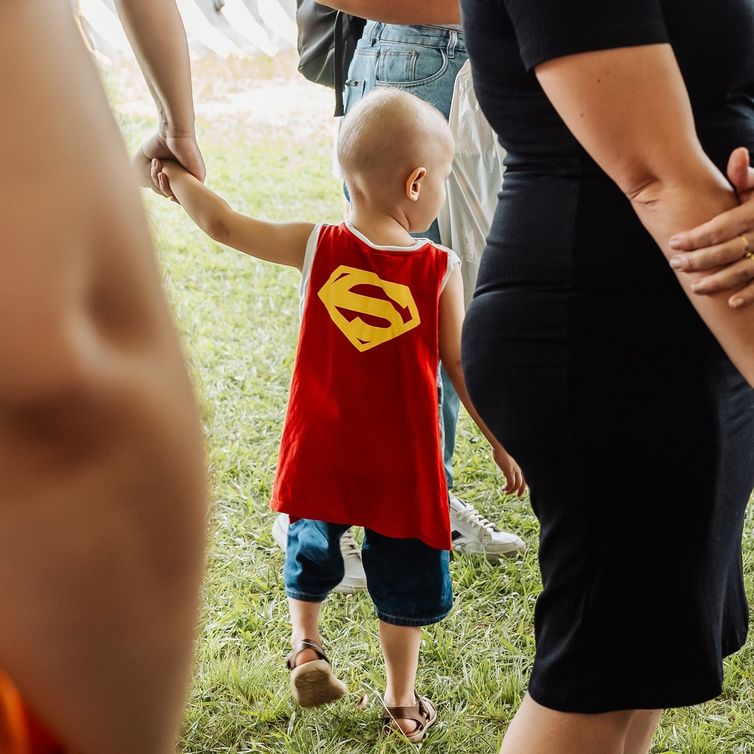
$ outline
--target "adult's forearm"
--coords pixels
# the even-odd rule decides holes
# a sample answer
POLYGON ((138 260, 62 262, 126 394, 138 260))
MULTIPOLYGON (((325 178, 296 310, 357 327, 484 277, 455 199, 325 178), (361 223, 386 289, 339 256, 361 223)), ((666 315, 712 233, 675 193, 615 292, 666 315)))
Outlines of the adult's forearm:
POLYGON ((380 22, 396 24, 460 24, 460 7, 459 0, 327 0, 321 4, 358 16, 380 22))
MULTIPOLYGON (((719 173, 709 166, 701 165, 698 171, 689 171, 688 179, 677 182, 656 181, 644 188, 632 201, 635 211, 668 260, 676 253, 668 243, 671 236, 687 227, 693 227, 737 205, 735 194, 719 173)), ((705 274, 678 272, 677 277, 692 303, 722 346, 750 384, 754 385, 754 309, 736 310, 727 305, 728 294, 724 292, 708 296, 698 296, 691 291, 691 284, 705 274)))
MULTIPOLYGON (((0 601, 2 605, 0 666, 12 677, 31 706, 69 750, 78 754, 172 754, 180 725, 190 673, 202 567, 206 504, 202 453, 189 389, 172 358, 158 360, 155 353, 148 368, 105 384, 16 408, 6 405, 0 420, 0 601), (163 369, 165 377, 148 374, 163 369)), ((128 358, 119 364, 128 369, 128 358)))
POLYGON ((180 723, 188 681, 201 573, 206 497, 200 425, 185 366, 164 298, 146 224, 121 140, 89 56, 82 45, 66 3, 26 0, 0 4, 0 70, 11 72, 0 87, 0 112, 15 116, 0 119, 0 267, 0 668, 10 675, 35 713, 53 730, 67 751, 83 754, 170 754, 180 723))
POLYGON ((189 53, 185 30, 175 0, 116 0, 116 6, 120 16, 161 115, 169 129, 176 135, 194 134, 194 114, 189 53))
MULTIPOLYGON (((736 201, 733 191, 704 152, 697 137, 689 97, 672 49, 667 43, 575 54, 552 60, 537 67, 536 72, 544 90, 571 131, 596 161, 624 192, 666 257, 673 255, 668 241, 674 234, 699 224, 734 206, 736 201)), ((679 281, 702 317, 746 378, 754 385, 754 313, 731 310, 724 295, 701 297, 691 293, 690 286, 696 276, 680 273, 679 281)))

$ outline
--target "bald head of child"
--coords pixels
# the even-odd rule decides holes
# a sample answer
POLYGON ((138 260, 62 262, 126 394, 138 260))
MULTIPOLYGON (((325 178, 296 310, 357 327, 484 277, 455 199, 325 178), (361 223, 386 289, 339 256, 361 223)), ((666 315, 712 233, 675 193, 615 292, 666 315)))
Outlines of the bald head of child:
POLYGON ((362 99, 344 118, 338 141, 338 158, 353 205, 365 206, 375 212, 389 214, 397 219, 411 232, 423 232, 431 225, 445 200, 444 184, 450 172, 454 151, 453 137, 446 120, 437 109, 413 95, 395 88, 378 88, 362 99))

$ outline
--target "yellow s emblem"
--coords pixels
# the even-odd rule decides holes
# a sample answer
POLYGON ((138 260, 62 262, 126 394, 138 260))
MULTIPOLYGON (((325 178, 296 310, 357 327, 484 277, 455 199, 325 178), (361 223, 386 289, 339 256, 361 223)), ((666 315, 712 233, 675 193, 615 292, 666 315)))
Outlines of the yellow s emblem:
POLYGON ((418 326, 421 320, 411 290, 405 285, 384 280, 374 273, 340 264, 334 271, 318 293, 332 320, 354 346, 362 352, 393 339, 418 326), (379 298, 354 292, 354 288, 363 285, 380 288, 388 298, 379 298), (383 321, 384 325, 370 323, 358 315, 383 321), (358 316, 349 319, 343 314, 343 310, 353 312, 358 316), (407 311, 407 319, 395 306, 407 311))

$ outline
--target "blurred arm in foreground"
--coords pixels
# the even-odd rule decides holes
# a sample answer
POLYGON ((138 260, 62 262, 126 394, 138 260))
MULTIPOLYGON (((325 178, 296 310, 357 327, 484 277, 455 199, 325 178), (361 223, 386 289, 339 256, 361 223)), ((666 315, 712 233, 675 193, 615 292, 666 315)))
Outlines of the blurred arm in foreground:
POLYGON ((0 4, 0 112, 14 115, 0 119, 0 488, 0 671, 10 677, 31 711, 52 733, 67 754, 167 754, 173 750, 188 685, 202 565, 206 510, 206 485, 199 420, 178 341, 162 294, 150 239, 123 147, 92 64, 83 47, 65 3, 29 0, 0 4))

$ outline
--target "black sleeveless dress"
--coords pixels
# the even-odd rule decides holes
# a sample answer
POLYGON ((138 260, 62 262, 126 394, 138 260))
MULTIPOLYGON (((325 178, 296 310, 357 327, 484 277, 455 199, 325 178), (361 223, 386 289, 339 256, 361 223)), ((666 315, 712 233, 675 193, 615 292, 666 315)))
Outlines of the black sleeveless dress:
POLYGON ((539 555, 544 587, 535 612, 537 651, 529 691, 534 700, 555 710, 590 713, 624 709, 684 706, 707 700, 721 693, 723 657, 741 648, 746 636, 748 611, 742 577, 741 542, 744 512, 754 483, 754 393, 730 363, 687 300, 659 249, 638 221, 627 199, 575 141, 541 90, 532 71, 538 63, 574 52, 671 42, 689 90, 701 143, 721 171, 735 146, 754 147, 754 0, 462 0, 465 32, 479 102, 508 152, 505 182, 463 333, 463 362, 472 398, 486 422, 523 467, 541 528, 539 555))

